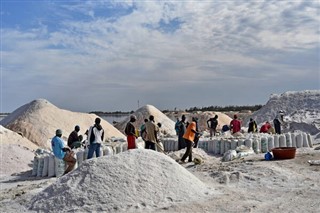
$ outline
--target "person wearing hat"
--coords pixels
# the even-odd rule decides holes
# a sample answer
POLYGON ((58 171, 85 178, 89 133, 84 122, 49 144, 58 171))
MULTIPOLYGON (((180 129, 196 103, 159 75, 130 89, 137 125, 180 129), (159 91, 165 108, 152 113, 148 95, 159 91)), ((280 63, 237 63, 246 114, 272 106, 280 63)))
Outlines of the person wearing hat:
POLYGON ((232 134, 234 134, 238 132, 240 132, 241 128, 241 123, 239 119, 238 121, 238 117, 235 113, 234 118, 230 123, 230 129, 232 132, 232 134))
POLYGON ((128 150, 131 149, 135 149, 136 147, 135 140, 137 137, 135 127, 133 124, 137 119, 135 115, 131 115, 130 117, 130 121, 127 124, 125 129, 125 133, 127 136, 128 150))
POLYGON ((184 135, 183 136, 184 139, 186 143, 186 148, 187 146, 185 153, 181 159, 181 163, 185 163, 186 158, 188 157, 188 162, 192 162, 192 147, 194 139, 196 134, 200 134, 201 133, 197 131, 196 126, 197 118, 193 116, 192 121, 188 126, 184 135))
POLYGON ((75 130, 71 132, 68 138, 68 146, 72 149, 81 147, 82 135, 78 135, 78 133, 80 130, 80 129, 79 125, 76 125, 74 129, 75 130))
POLYGON ((90 128, 88 132, 89 148, 87 160, 92 158, 94 153, 96 154, 96 157, 100 157, 100 148, 104 138, 104 130, 101 125, 101 120, 100 118, 96 118, 95 120, 95 124, 91 127, 90 128))
POLYGON ((67 165, 67 169, 65 171, 63 175, 67 174, 68 172, 72 171, 76 163, 76 159, 73 157, 75 152, 71 151, 70 147, 64 145, 65 143, 62 139, 62 130, 57 128, 55 137, 52 138, 51 143, 52 149, 54 154, 57 158, 65 161, 67 165))
POLYGON ((284 111, 280 110, 280 112, 279 110, 274 120, 273 121, 276 134, 281 134, 281 125, 283 124, 284 120, 283 121, 284 111))

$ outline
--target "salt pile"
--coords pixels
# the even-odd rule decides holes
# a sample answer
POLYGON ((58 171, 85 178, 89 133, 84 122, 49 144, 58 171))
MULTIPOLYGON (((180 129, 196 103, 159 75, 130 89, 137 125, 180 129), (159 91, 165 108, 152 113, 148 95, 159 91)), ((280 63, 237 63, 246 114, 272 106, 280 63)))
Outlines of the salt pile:
MULTIPOLYGON (((320 90, 306 90, 304 91, 289 91, 279 95, 277 94, 272 94, 270 98, 266 104, 259 110, 255 112, 250 116, 256 120, 257 124, 261 124, 267 121, 272 122, 276 115, 279 110, 284 110, 286 114, 285 116, 285 120, 289 125, 287 131, 291 131, 300 130, 311 134, 312 135, 320 135, 320 90)), ((243 125, 247 126, 249 121, 249 117, 244 120, 243 125)))
MULTIPOLYGON (((34 143, 42 147, 50 147, 50 140, 54 135, 56 129, 62 129, 64 139, 66 140, 68 136, 74 129, 74 125, 79 125, 81 129, 79 133, 83 135, 90 126, 94 124, 94 119, 99 116, 93 114, 74 112, 58 108, 48 101, 44 99, 38 99, 20 107, 0 121, 0 124, 13 131, 19 133, 34 143)), ((113 137, 124 138, 124 135, 105 120, 101 119, 101 124, 105 131, 105 139, 113 137)))
MULTIPOLYGON (((162 125, 160 129, 161 133, 165 135, 176 135, 174 127, 176 123, 169 118, 157 108, 151 105, 147 105, 140 108, 132 114, 137 117, 137 120, 134 124, 136 128, 140 129, 140 127, 144 122, 145 124, 144 119, 149 119, 149 116, 152 115, 154 116, 155 120, 156 123, 160 122, 162 125)), ((129 122, 130 116, 127 117, 127 118, 120 122, 115 125, 115 126, 119 131, 124 132, 127 123, 129 122)))
POLYGON ((205 184, 169 157, 161 153, 150 150, 143 150, 137 149, 121 153, 117 155, 91 159, 85 162, 75 171, 63 177, 40 193, 33 197, 29 210, 48 212, 65 211, 80 212, 90 212, 94 211, 115 212, 119 211, 134 212, 145 212, 156 211, 157 209, 167 207, 177 202, 184 202, 201 199, 207 194, 207 188, 205 184))
POLYGON ((34 152, 38 147, 26 138, 25 138, 18 134, 8 129, 7 129, 0 125, 0 151, 1 149, 0 157, 1 167, 0 172, 0 176, 23 172, 31 169, 32 161, 34 156, 34 152))
MULTIPOLYGON (((320 107, 320 90, 308 90, 304 91, 295 92, 291 91, 281 94, 271 94, 270 98, 266 104, 259 110, 253 113, 250 117, 256 118, 255 119, 258 124, 266 123, 264 121, 271 121, 276 117, 278 110, 284 110, 287 115, 293 114, 299 111, 319 111, 320 107)), ((297 123, 303 121, 296 116, 295 115, 297 123)), ((249 121, 249 117, 243 121, 246 125, 249 121)), ((307 121, 307 118, 302 120, 307 121)), ((316 119, 320 117, 315 116, 316 119)), ((307 122, 311 122, 310 120, 307 122)))

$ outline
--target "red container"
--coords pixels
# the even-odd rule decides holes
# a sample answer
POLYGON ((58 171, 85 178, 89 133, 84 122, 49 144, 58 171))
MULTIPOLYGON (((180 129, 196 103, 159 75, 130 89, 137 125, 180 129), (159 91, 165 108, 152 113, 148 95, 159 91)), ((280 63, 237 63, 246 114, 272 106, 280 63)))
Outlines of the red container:
POLYGON ((275 159, 291 159, 295 158, 296 148, 297 147, 276 147, 278 148, 273 148, 272 151, 274 158, 275 159))

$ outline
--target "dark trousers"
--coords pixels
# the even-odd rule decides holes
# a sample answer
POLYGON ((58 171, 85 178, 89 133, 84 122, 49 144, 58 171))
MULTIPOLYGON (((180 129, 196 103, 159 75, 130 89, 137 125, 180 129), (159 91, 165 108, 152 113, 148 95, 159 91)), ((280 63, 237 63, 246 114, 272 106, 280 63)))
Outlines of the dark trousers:
POLYGON ((145 141, 145 149, 149 149, 156 150, 155 147, 155 143, 154 143, 150 141, 145 141))
POLYGON ((189 140, 185 139, 187 149, 186 147, 186 151, 181 160, 181 161, 185 161, 187 157, 189 157, 188 162, 192 162, 192 146, 193 142, 189 140))
POLYGON ((276 134, 281 134, 281 124, 279 120, 278 119, 274 119, 273 123, 274 121, 274 126, 276 134))
POLYGON ((179 136, 178 139, 178 150, 184 149, 186 147, 186 143, 184 138, 181 136, 179 136))

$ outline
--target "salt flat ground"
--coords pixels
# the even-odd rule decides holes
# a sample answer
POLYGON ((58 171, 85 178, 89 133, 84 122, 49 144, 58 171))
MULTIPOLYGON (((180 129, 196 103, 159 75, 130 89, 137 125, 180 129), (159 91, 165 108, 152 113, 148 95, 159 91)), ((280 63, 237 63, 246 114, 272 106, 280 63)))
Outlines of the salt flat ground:
MULTIPOLYGON (((187 163, 181 165, 205 183, 214 192, 205 198, 185 203, 175 203, 169 206, 160 208, 155 207, 153 212, 320 212, 320 166, 310 166, 307 161, 312 160, 320 159, 320 151, 315 149, 313 148, 298 148, 295 159, 264 161, 264 154, 251 155, 243 158, 228 162, 221 162, 219 156, 215 156, 203 154, 205 152, 195 150, 195 156, 198 152, 202 158, 205 159, 203 164, 199 165, 194 165, 194 163, 187 163)), ((30 177, 31 171, 1 177, 0 202, 0 212, 28 212, 27 207, 31 198, 37 193, 57 180, 57 178, 40 178, 30 177)), ((172 155, 174 158, 182 154, 182 150, 172 155)))

